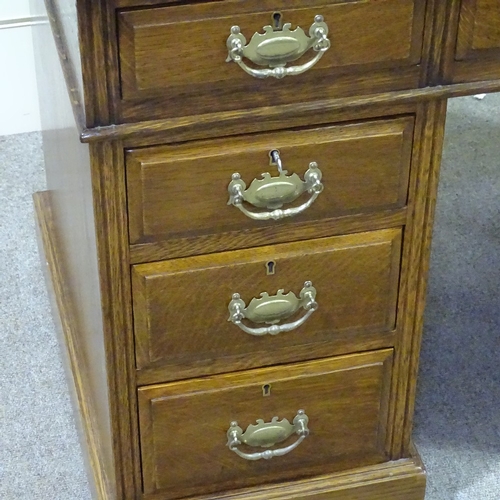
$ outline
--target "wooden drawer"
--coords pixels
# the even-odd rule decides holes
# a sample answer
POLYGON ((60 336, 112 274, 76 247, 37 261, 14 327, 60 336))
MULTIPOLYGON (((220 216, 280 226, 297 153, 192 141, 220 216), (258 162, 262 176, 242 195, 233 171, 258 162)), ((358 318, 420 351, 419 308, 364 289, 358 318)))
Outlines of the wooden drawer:
POLYGON ((496 0, 462 0, 460 15, 454 76, 454 81, 461 82, 495 79, 500 78, 500 2, 496 0))
MULTIPOLYGON (((243 137, 237 138, 133 150, 128 152, 126 158, 130 241, 133 245, 132 254, 134 259, 153 260, 156 256, 150 254, 161 249, 170 256, 177 256, 218 251, 230 248, 302 239, 300 232, 303 227, 319 221, 325 224, 335 219, 400 209, 406 205, 414 120, 412 116, 395 119, 243 137), (280 220, 253 220, 232 205, 228 205, 228 188, 233 173, 238 172, 249 188, 253 179, 260 179, 264 171, 278 177, 278 167, 270 166, 269 151, 279 149, 284 168, 291 174, 296 173, 302 180, 311 161, 317 162, 322 174, 323 190, 311 206, 298 215, 280 220)), ((311 194, 305 192, 295 202, 283 205, 283 209, 298 206, 310 198, 311 194)), ((254 212, 267 212, 271 210, 255 208, 245 202, 245 207, 254 212)))
MULTIPOLYGON (((223 253, 133 266, 132 276, 137 365, 141 384, 281 363, 393 345, 401 254, 401 228, 223 253), (264 291, 274 298, 282 288, 285 294, 291 291, 298 299, 306 281, 311 281, 316 293, 317 308, 300 327, 281 333, 258 336, 246 332, 229 320, 229 308, 234 293, 239 293, 249 307, 252 298, 258 299, 264 291), (274 263, 274 274, 268 276, 270 260, 274 263)), ((264 300, 254 305, 264 311, 261 319, 270 321, 275 319, 267 314, 277 301, 288 314, 295 309, 286 302, 291 299, 278 298, 264 300)), ((243 324, 253 328, 266 327, 270 324, 257 322, 252 305, 243 324)), ((308 314, 302 301, 295 314, 279 323, 289 324, 308 314)))
MULTIPOLYGON (((134 10, 119 10, 117 14, 121 97, 121 121, 128 121, 180 116, 307 101, 322 98, 346 96, 419 86, 425 0, 353 0, 348 2, 336 0, 289 1, 283 0, 229 0, 222 2, 213 2, 145 8, 134 10), (229 53, 226 44, 232 26, 239 25, 248 43, 254 33, 264 33, 263 27, 271 24, 273 12, 281 12, 283 22, 292 24, 292 30, 299 26, 308 34, 316 15, 323 15, 329 29, 330 48, 313 68, 302 74, 278 79, 272 78, 260 79, 249 75, 235 63, 225 63, 229 53)), ((312 49, 291 65, 307 62, 316 55, 312 49)))
MULTIPOLYGON (((140 431, 145 498, 171 499, 305 477, 387 461, 388 431, 388 406, 392 361, 392 349, 332 359, 149 387, 139 388, 140 431), (292 422, 298 411, 303 409, 308 418, 309 435, 290 453, 267 460, 246 460, 230 450, 226 433, 235 420, 243 430, 260 419, 268 423, 275 417, 292 422)), ((299 438, 294 434, 270 449, 288 447, 299 438)), ((246 453, 255 453, 269 448, 253 448, 244 444, 237 448, 246 453)))

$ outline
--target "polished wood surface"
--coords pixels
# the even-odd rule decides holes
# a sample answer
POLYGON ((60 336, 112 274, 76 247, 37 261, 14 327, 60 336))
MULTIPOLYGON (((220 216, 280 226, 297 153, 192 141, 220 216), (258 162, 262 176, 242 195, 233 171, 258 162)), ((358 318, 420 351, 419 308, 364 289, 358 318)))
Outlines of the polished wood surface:
POLYGON ((418 89, 379 93, 370 95, 324 100, 280 106, 263 106, 259 108, 227 112, 217 112, 165 120, 160 119, 146 120, 136 123, 125 123, 83 130, 80 136, 82 142, 87 143, 121 139, 129 147, 145 146, 153 144, 235 135, 239 134, 282 129, 284 119, 289 125, 300 126, 304 123, 317 125, 331 123, 333 113, 341 122, 349 119, 372 118, 377 117, 376 109, 383 115, 399 114, 409 107, 419 103, 483 93, 500 92, 500 77, 495 79, 453 84, 446 84, 418 89))
MULTIPOLYGON (((174 245, 179 238, 228 234, 227 239, 244 230, 252 243, 252 228, 271 227, 289 231, 288 226, 296 223, 397 209, 406 206, 413 125, 411 116, 395 120, 373 122, 243 137, 185 145, 177 145, 131 151, 126 157, 130 239, 132 244, 167 240, 174 245), (312 206, 302 214, 279 221, 253 221, 233 206, 228 206, 228 185, 234 172, 239 172, 248 187, 254 179, 260 179, 264 171, 276 177, 277 167, 269 164, 269 151, 279 149, 283 165, 290 175, 295 172, 302 179, 311 161, 316 161, 323 175, 324 189, 312 206)), ((282 207, 289 208, 304 203, 311 195, 306 192, 295 203, 282 207)), ((252 212, 263 211, 247 205, 252 212)))
MULTIPOLYGON (((109 360, 104 341, 95 228, 96 221, 92 206, 92 183, 89 166, 90 158, 89 146, 80 144, 73 106, 66 90, 67 81, 60 65, 57 47, 52 36, 50 23, 40 23, 33 28, 33 32, 40 101, 40 110, 43 133, 44 156, 48 195, 37 199, 38 216, 45 239, 46 253, 49 259, 59 313, 55 324, 62 322, 63 346, 68 352, 74 378, 71 383, 76 389, 75 398, 84 410, 83 417, 91 452, 90 461, 95 479, 96 492, 115 495, 115 467, 112 432, 113 424, 109 409, 110 392, 107 383, 107 373, 109 360)), ((42 0, 31 0, 32 13, 44 15, 44 6, 42 0)), ((50 2, 51 14, 61 17, 61 12, 66 6, 61 2, 50 2)))
MULTIPOLYGON (((92 436, 91 457, 96 486, 94 493, 99 498, 124 498, 133 488, 134 474, 128 471, 133 469, 134 442, 130 426, 137 422, 136 413, 135 381, 126 371, 133 368, 134 359, 128 361, 122 353, 126 348, 126 321, 131 315, 130 290, 127 294, 126 284, 130 283, 126 237, 124 245, 119 242, 120 228, 126 229, 126 222, 120 225, 120 216, 126 218, 126 205, 118 203, 120 192, 113 183, 124 185, 118 176, 109 173, 115 169, 115 159, 109 151, 118 152, 118 147, 105 144, 88 146, 80 143, 74 106, 65 88, 69 80, 61 68, 60 57, 72 57, 69 49, 60 54, 58 44, 69 38, 69 26, 74 15, 74 7, 68 0, 46 1, 47 12, 53 23, 42 23, 33 27, 42 124, 47 189, 50 194, 50 213, 44 205, 40 206, 40 219, 45 217, 51 221, 51 239, 61 278, 56 275, 54 279, 62 281, 62 287, 56 289, 56 300, 65 303, 70 313, 59 307, 60 315, 69 317, 63 326, 67 339, 63 343, 70 356, 78 401, 85 400, 84 424, 88 436, 92 436), (50 29, 66 29, 65 35, 57 32, 55 45, 50 29), (132 399, 126 394, 129 382, 133 386, 132 399), (120 301, 120 291, 125 297, 125 304, 120 301), (121 448, 120 432, 124 437, 125 442, 121 448), (123 335, 119 340, 115 334, 118 330, 123 335), (131 406, 134 414, 126 413, 131 406), (120 253, 126 256, 120 262, 120 253)), ((33 12, 42 15, 44 11, 43 2, 34 0, 32 4, 33 12)), ((130 345, 133 349, 132 327, 130 330, 130 345)))
POLYGON ((106 454, 104 447, 109 445, 110 433, 103 438, 103 433, 106 429, 98 417, 95 400, 95 395, 92 391, 87 361, 84 357, 85 347, 77 319, 76 305, 69 293, 71 289, 66 270, 61 260, 54 221, 50 191, 34 193, 34 202, 40 255, 44 257, 42 267, 50 298, 53 300, 52 307, 56 328, 59 338, 64 366, 72 399, 80 440, 86 453, 85 457, 89 476, 94 479, 89 483, 93 493, 97 498, 107 499, 112 497, 113 486, 110 484, 103 458, 106 454))
MULTIPOLYGON (((422 166, 422 184, 415 186, 415 208, 418 213, 411 228, 411 235, 413 251, 408 251, 407 258, 412 263, 409 270, 410 275, 407 300, 412 313, 407 315, 406 332, 402 337, 399 348, 402 373, 406 374, 400 377, 398 399, 405 398, 407 402, 405 410, 400 406, 397 424, 402 423, 401 442, 401 452, 399 456, 407 456, 411 450, 411 442, 417 386, 420 348, 424 327, 424 315, 428 273, 430 260, 434 218, 436 206, 438 186, 446 123, 447 100, 440 100, 429 104, 422 109, 421 124, 422 136, 419 141, 420 145, 419 152, 414 154, 422 166), (406 360, 402 354, 406 351, 412 353, 406 360)), ((394 440, 393 446, 399 445, 399 440, 394 440)))
POLYGON ((405 228, 405 238, 402 259, 402 270, 399 308, 401 332, 396 341, 391 412, 393 416, 395 429, 393 436, 393 459, 409 455, 411 436, 405 431, 410 427, 413 420, 414 401, 408 402, 409 397, 414 398, 415 394, 419 354, 422 331, 423 310, 425 303, 425 289, 430 251, 433 217, 433 209, 435 205, 439 172, 439 161, 442 149, 446 112, 446 101, 437 101, 421 107, 417 117, 413 158, 414 174, 410 180, 409 202, 412 207, 413 216, 405 228))
MULTIPOLYGON (((268 362, 281 363, 280 350, 290 352, 294 346, 312 347, 317 343, 326 356, 333 349, 348 352, 356 351, 364 340, 364 334, 378 333, 381 337, 394 330, 401 250, 401 229, 393 229, 269 247, 134 266, 132 273, 137 364, 139 369, 173 363, 198 364, 199 375, 212 372, 214 363, 224 371, 241 369, 239 358, 245 358, 245 367, 260 366, 262 357, 268 362), (298 295, 305 281, 311 281, 317 292, 318 309, 299 329, 277 335, 257 338, 244 332, 228 320, 228 306, 234 293, 239 293, 248 305, 253 297, 258 298, 263 291, 275 296, 280 288, 298 295), (266 275, 266 264, 271 259, 275 264, 275 275, 266 275)), ((301 309, 290 321, 295 320, 305 313, 301 309)), ((177 370, 171 370, 170 378, 180 376, 177 370)))
MULTIPOLYGON (((85 127, 84 93, 83 76, 80 54, 79 35, 79 31, 77 21, 78 17, 76 3, 69 4, 66 0, 44 0, 47 8, 48 20, 55 35, 54 39, 70 100, 71 105, 78 130, 81 133, 85 127)), ((32 14, 38 13, 43 16, 43 0, 30 0, 32 14)))
POLYGON ((135 264, 191 256, 271 244, 308 240, 312 238, 319 238, 389 228, 400 227, 408 221, 408 210, 406 207, 401 209, 384 211, 372 214, 347 216, 336 219, 321 219, 317 221, 295 222, 289 225, 266 226, 252 230, 249 236, 246 232, 234 232, 204 236, 189 236, 171 241, 165 240, 160 242, 134 245, 130 248, 130 263, 135 264))
MULTIPOLYGON (((500 89, 500 76, 494 77, 491 72, 482 73, 482 77, 475 77, 472 73, 460 80, 464 84, 442 86, 453 81, 451 76, 456 44, 460 3, 454 0, 415 0, 415 13, 421 13, 415 19, 425 20, 419 83, 390 92, 370 90, 366 82, 380 81, 403 77, 399 70, 392 72, 381 79, 379 71, 371 71, 360 80, 353 80, 356 70, 349 67, 335 78, 335 82, 348 88, 358 84, 358 92, 348 95, 337 92, 329 95, 327 90, 333 86, 331 80, 325 92, 319 90, 312 100, 308 102, 306 108, 316 107, 315 103, 321 103, 315 114, 326 108, 342 109, 347 106, 360 108, 371 103, 392 102, 415 102, 437 98, 495 91, 500 89), (493 78, 497 81, 486 81, 493 78)), ((172 129, 172 124, 160 119, 153 120, 158 104, 157 99, 150 100, 150 110, 143 109, 142 123, 120 123, 121 106, 118 38, 116 16, 123 8, 140 7, 166 6, 177 2, 150 0, 102 0, 95 2, 79 0, 77 4, 79 25, 79 38, 83 47, 93 47, 90 51, 84 50, 82 56, 83 77, 85 97, 85 124, 81 136, 87 140, 101 140, 112 137, 126 137, 133 133, 136 138, 142 134, 172 129)), ((224 128, 221 119, 227 124, 227 120, 235 118, 233 112, 227 113, 222 112, 213 117, 212 123, 204 129, 204 137, 211 136, 213 126, 224 128)), ((280 105, 276 102, 265 102, 260 112, 286 113, 286 105, 280 105)), ((201 110, 197 110, 191 121, 198 127, 210 119, 211 112, 198 123, 201 110)), ((305 104, 298 100, 294 103, 298 108, 298 114, 305 104)), ((71 51, 63 51, 64 60, 72 57, 71 51)), ((203 2, 211 7, 219 2, 203 2)), ((375 5, 381 2, 371 0, 375 5)), ((69 0, 57 0, 64 3, 69 0)), ((49 5, 52 0, 46 0, 49 5)))
MULTIPOLYGON (((308 3, 277 0, 252 0, 244 2, 230 0, 220 3, 197 4, 128 11, 118 13, 121 94, 122 98, 119 122, 197 114, 267 105, 311 101, 319 95, 325 98, 410 88, 418 85, 419 79, 425 2, 417 0, 367 0, 344 3, 316 0, 308 3), (306 73, 281 80, 252 78, 234 63, 226 64, 227 53, 226 40, 233 25, 240 26, 247 39, 271 22, 270 12, 281 11, 284 21, 303 28, 307 34, 316 14, 322 14, 329 27, 332 46, 317 65, 306 73)), ((301 64, 314 56, 307 52, 296 64, 301 64)))
MULTIPOLYGON (((386 350, 372 353, 230 375, 139 389, 140 424, 145 493, 164 490, 163 498, 177 498, 198 493, 207 493, 289 479, 297 479, 318 474, 381 462, 386 459, 388 389, 390 385, 392 351, 386 350), (310 435, 291 453, 271 460, 247 461, 228 450, 226 432, 232 421, 237 421, 243 429, 260 418, 267 422, 276 416, 292 421, 299 409, 304 409, 309 417, 310 435), (271 386, 269 397, 263 397, 263 387, 266 383, 271 386)), ((274 448, 286 447, 297 440, 295 435, 274 448)), ((242 446, 245 452, 263 451, 242 446)))
POLYGON ((454 81, 474 81, 487 79, 500 78, 500 3, 496 0, 462 0, 458 24, 458 35, 455 58, 454 73, 454 81))
POLYGON ((496 0, 463 0, 461 7, 456 57, 458 60, 496 55, 500 52, 500 6, 496 0))
MULTIPOLYGON (((344 472, 325 475, 312 479, 307 479, 251 488, 242 489, 224 493, 220 493, 198 496, 198 500, 288 500, 292 498, 302 500, 418 500, 424 499, 425 483, 425 471, 417 453, 413 451, 410 458, 363 467, 344 472)), ((161 495, 148 495, 148 500, 157 500, 161 495)))
MULTIPOLYGON (((101 302, 103 335, 108 356, 107 386, 110 392, 108 403, 112 419, 117 483, 120 490, 125 492, 140 491, 141 484, 138 466, 138 446, 136 384, 134 364, 134 350, 128 245, 126 199, 123 147, 120 143, 110 143, 102 142, 91 149, 91 158, 90 165, 93 187, 93 209, 96 219, 95 232, 96 232, 100 287, 102 291, 101 302)), ((121 498, 129 493, 117 493, 117 498, 121 498)))
POLYGON ((288 498, 319 500, 423 500, 426 474, 410 442, 427 274, 447 97, 500 90, 498 6, 493 0, 385 0, 305 2, 208 1, 191 3, 166 0, 77 0, 45 0, 71 100, 63 100, 64 84, 54 45, 37 38, 40 85, 46 130, 44 137, 50 194, 37 196, 39 220, 53 268, 56 300, 66 333, 66 344, 95 474, 93 496, 105 500, 172 500, 186 495, 193 500, 284 500, 288 498), (332 47, 314 69, 298 77, 259 81, 224 61, 229 27, 239 23, 247 37, 262 28, 279 7, 288 23, 309 27, 315 14, 323 13, 331 29, 332 47), (267 153, 278 146, 288 170, 302 174, 310 161, 316 160, 325 173, 325 191, 305 215, 277 223, 252 222, 227 202, 227 184, 233 171, 240 171, 247 183, 267 168, 267 153), (310 428, 321 433, 320 457, 303 451, 260 464, 242 462, 225 447, 226 409, 245 426, 259 418, 293 417, 298 399, 328 412, 310 428), (283 287, 298 293, 304 281, 313 278, 320 307, 299 330, 274 337, 252 338, 227 321, 230 296, 237 290, 247 301, 264 291, 272 293, 283 287), (197 475, 196 448, 207 457, 215 449, 220 460, 205 460, 197 475), (272 373, 276 382, 271 398, 262 398, 262 386, 272 373), (276 275, 264 275, 264 263, 276 260, 276 275), (286 416, 273 402, 283 396, 286 416), (211 414, 217 423, 199 426, 211 414), (261 391, 258 401, 251 399, 255 387, 261 391), (359 432, 336 435, 343 428, 359 432), (330 389, 336 398, 323 397, 330 389))

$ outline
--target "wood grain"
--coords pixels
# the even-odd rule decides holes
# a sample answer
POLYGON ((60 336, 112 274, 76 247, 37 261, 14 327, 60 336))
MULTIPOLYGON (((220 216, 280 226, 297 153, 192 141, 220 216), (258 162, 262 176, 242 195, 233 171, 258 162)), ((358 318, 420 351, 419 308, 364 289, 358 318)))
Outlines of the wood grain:
MULTIPOLYGON (((53 318, 59 338, 62 356, 82 447, 86 452, 84 458, 89 471, 90 485, 94 497, 100 500, 113 500, 113 487, 110 483, 102 457, 106 455, 103 433, 106 429, 98 418, 98 414, 96 410, 95 395, 91 390, 92 385, 89 378, 88 361, 84 358, 85 348, 75 311, 78 307, 72 298, 68 276, 61 259, 51 203, 51 193, 46 191, 34 193, 34 200, 39 248, 46 284, 51 301, 53 318)), ((105 438, 110 440, 109 429, 105 438)))
POLYGON ((415 148, 412 168, 413 176, 410 182, 409 207, 412 215, 406 228, 402 267, 404 271, 401 283, 400 306, 404 312, 402 316, 402 329, 395 348, 394 388, 391 412, 394 416, 393 425, 393 459, 409 454, 411 429, 422 331, 422 322, 425 303, 425 290, 430 250, 430 237, 432 230, 434 205, 437 193, 437 181, 444 128, 446 101, 437 101, 422 107, 417 115, 415 148))
MULTIPOLYGON (((35 198, 61 317, 94 472, 94 497, 107 500, 163 500, 196 495, 198 500, 282 500, 289 498, 319 500, 423 500, 426 476, 410 442, 430 245, 447 98, 500 90, 500 10, 495 0, 317 0, 205 1, 137 0, 45 0, 57 44, 50 43, 47 24, 36 34, 49 193, 35 198), (311 72, 282 80, 257 81, 224 61, 229 27, 239 23, 247 37, 269 23, 269 13, 278 9, 292 25, 309 26, 320 8, 331 28, 332 48, 311 72), (336 169, 326 169, 324 194, 307 214, 290 221, 257 225, 226 204, 226 174, 240 169, 247 183, 262 171, 260 156, 279 146, 288 169, 302 173, 315 152, 329 158, 336 169), (310 427, 322 437, 317 456, 306 447, 280 461, 252 464, 240 460, 225 447, 225 426, 235 417, 244 425, 277 414, 292 418, 299 400, 309 402, 323 419, 310 427), (318 287, 319 308, 302 330, 271 338, 252 338, 227 321, 227 303, 235 290, 247 299, 285 287, 297 293, 308 278, 318 287), (271 258, 277 262, 277 274, 264 275, 264 264, 271 258), (261 385, 273 378, 272 397, 262 398, 261 385), (197 460, 196 449, 207 459, 215 451, 220 460, 197 460), (245 412, 226 418, 225 412, 245 412), (324 398, 330 389, 336 398, 324 398)), ((38 10, 43 0, 31 0, 38 10)))
POLYGON ((76 2, 78 15, 78 26, 80 43, 83 48, 81 61, 83 73, 84 95, 87 127, 95 127, 103 125, 108 125, 114 122, 114 117, 112 104, 114 100, 112 96, 114 79, 117 71, 112 65, 112 55, 114 51, 114 27, 110 16, 114 11, 112 1, 104 0, 79 0, 76 2))
MULTIPOLYGON (((436 57, 433 62, 433 82, 445 83, 448 84, 452 82, 455 63, 455 54, 457 41, 460 10, 460 2, 450 1, 444 2, 436 1, 435 11, 434 15, 436 19, 436 27, 434 31, 433 49, 436 54, 436 57)), ((471 85, 471 83, 466 83, 462 85, 471 85)), ((454 85, 453 89, 458 88, 454 85)))
MULTIPOLYGON (((41 216, 48 219, 46 230, 50 235, 52 247, 48 247, 47 252, 53 252, 54 279, 60 282, 56 287, 58 306, 63 317, 63 325, 67 339, 67 348, 72 359, 79 400, 85 404, 84 419, 88 424, 99 462, 96 489, 103 497, 115 495, 115 460, 113 448, 112 419, 109 409, 109 394, 107 382, 109 360, 105 345, 100 300, 101 300, 98 274, 97 243, 95 231, 95 217, 92 207, 92 186, 89 166, 90 160, 89 146, 80 144, 78 138, 79 134, 55 42, 51 33, 50 24, 37 24, 33 29, 36 67, 40 100, 40 111, 43 130, 43 148, 47 186, 50 195, 50 212, 41 216)), ((44 12, 44 3, 37 0, 32 3, 33 12, 44 12)), ((45 203, 44 210, 49 210, 45 203)))
POLYGON ((113 429, 113 439, 117 480, 121 493, 117 494, 117 498, 128 498, 140 489, 140 480, 138 462, 138 446, 136 386, 134 364, 134 354, 128 245, 125 182, 123 164, 123 148, 120 143, 107 142, 94 145, 91 152, 90 168, 92 173, 93 205, 96 221, 97 252, 103 321, 103 337, 108 355, 107 359, 109 395, 109 405, 113 429))
MULTIPOLYGON (((287 500, 291 498, 302 500, 423 500, 424 496, 426 479, 425 471, 416 451, 411 458, 377 464, 372 466, 357 468, 349 471, 325 475, 319 477, 270 485, 242 489, 235 491, 197 496, 197 500, 287 500)), ((162 493, 145 495, 145 500, 164 500, 162 493)))
POLYGON ((427 138, 423 143, 424 161, 429 164, 427 184, 427 194, 425 198, 425 208, 423 208, 423 225, 418 231, 421 242, 420 261, 418 283, 415 298, 415 320, 411 342, 411 355, 409 360, 408 373, 407 402, 404 416, 403 441, 403 452, 405 456, 410 452, 418 373, 420 348, 424 327, 424 315, 433 230, 439 178, 445 130, 446 119, 447 101, 437 101, 428 110, 429 121, 427 125, 427 138), (428 136, 432 133, 432 139, 428 136))
MULTIPOLYGON (((252 0, 246 2, 230 1, 123 11, 118 14, 121 87, 123 98, 119 121, 135 121, 144 119, 179 116, 254 107, 270 102, 278 105, 293 102, 311 101, 318 95, 335 97, 417 86, 419 78, 425 1, 401 0, 355 1, 344 3, 316 0, 305 7, 303 3, 280 0, 252 0), (271 13, 281 11, 285 21, 304 28, 306 33, 319 10, 329 25, 332 47, 313 69, 304 74, 277 81, 273 79, 260 80, 249 76, 236 65, 224 63, 227 56, 226 42, 231 26, 239 25, 248 38, 270 23, 271 13)), ((312 57, 307 54, 296 63, 302 63, 312 57)))
MULTIPOLYGON (((97 138, 101 132, 116 134, 123 130, 113 125, 119 121, 120 107, 118 49, 115 16, 115 9, 134 6, 150 7, 175 3, 165 1, 159 2, 155 0, 137 1, 100 0, 93 2, 78 0, 77 5, 79 26, 78 31, 81 47, 93 47, 90 51, 84 50, 82 58, 85 117, 86 128, 82 129, 82 136, 86 141, 88 136, 97 138), (101 131, 101 127, 109 127, 109 130, 101 131)), ((444 65, 443 60, 429 60, 428 50, 433 50, 440 46, 441 40, 437 39, 430 45, 425 42, 422 57, 423 65, 419 74, 405 75, 398 69, 398 77, 405 86, 397 88, 392 86, 394 100, 409 98, 413 101, 438 97, 448 97, 485 92, 500 88, 500 84, 491 86, 485 79, 500 79, 500 75, 496 72, 498 57, 494 56, 491 60, 464 61, 457 63, 455 82, 466 82, 461 85, 443 89, 438 85, 452 80, 444 78, 438 79, 432 78, 432 73, 444 65), (425 90, 415 94, 407 95, 413 90, 425 90), (426 89, 417 89, 428 85, 433 86, 426 89), (405 81, 409 76, 413 81, 405 81)), ((336 83, 345 90, 327 96, 333 82, 329 81, 324 89, 317 88, 317 94, 335 101, 339 98, 355 99, 365 93, 366 85, 363 81, 364 75, 360 73, 360 78, 354 73, 345 73, 341 70, 336 76, 336 83), (348 91, 355 87, 360 89, 356 96, 348 91)), ((458 12, 459 2, 436 2, 436 11, 427 14, 425 27, 427 39, 429 31, 434 31, 432 16, 439 16, 446 24, 446 33, 450 33, 450 46, 454 49, 457 34, 452 24, 447 23, 458 12), (453 8, 452 13, 441 10, 450 6, 453 8)), ((391 80, 394 80, 394 71, 386 70, 373 71, 373 67, 369 72, 370 80, 373 85, 379 85, 379 89, 372 88, 371 92, 375 94, 383 94, 390 90, 391 80)), ((70 60, 76 61, 75 55, 76 27, 72 26, 73 19, 67 19, 66 15, 63 20, 66 26, 65 32, 70 34, 72 48, 62 47, 62 54, 71 54, 70 60)), ((416 24, 424 21, 425 1, 416 0, 414 31, 420 31, 421 26, 416 24)), ((141 123, 123 123, 124 130, 131 126, 142 131, 145 126, 152 126, 141 123)), ((151 110, 144 109, 139 105, 143 114, 142 121, 151 122, 151 110)), ((58 3, 64 4, 66 0, 47 0, 47 5, 58 3)), ((153 98, 149 103, 153 110, 158 104, 153 98)), ((483 19, 492 26, 489 16, 489 10, 483 19)), ((209 6, 218 2, 206 2, 209 6)), ((366 95, 362 97, 370 99, 372 95, 366 95)), ((78 73, 78 65, 75 61, 75 67, 78 73)), ((452 50, 451 61, 455 57, 452 50)), ((202 109, 197 109, 195 113, 200 113, 202 109)), ((483 52, 490 49, 477 49, 483 52)))
POLYGON ((480 79, 489 79, 500 78, 500 4, 495 0, 463 0, 461 4, 456 51, 453 75, 453 81, 457 82, 468 81, 476 81, 480 79))
POLYGON ((456 36, 455 18, 458 17, 456 2, 454 6, 452 1, 432 0, 427 1, 427 12, 425 24, 425 32, 423 52, 426 58, 426 64, 427 68, 425 76, 425 85, 434 86, 451 81, 446 75, 447 67, 454 55, 456 36))
POLYGON ((383 211, 367 215, 363 214, 301 223, 295 222, 291 225, 269 226, 248 231, 233 231, 214 235, 179 238, 173 241, 167 240, 159 242, 131 246, 130 253, 131 264, 136 264, 197 255, 282 243, 308 240, 312 238, 320 238, 403 226, 407 220, 407 209, 383 211))
POLYGON ((338 115, 340 120, 346 120, 345 116, 374 118, 377 114, 366 110, 380 108, 382 115, 391 115, 391 109, 434 100, 500 91, 500 76, 490 80, 481 80, 400 91, 376 93, 372 95, 364 95, 345 97, 279 106, 268 105, 253 109, 228 112, 216 112, 170 119, 145 120, 139 123, 129 123, 85 129, 80 138, 82 142, 97 142, 112 139, 123 139, 129 146, 158 144, 233 135, 268 130, 280 130, 284 123, 303 126, 304 122, 311 124, 331 123, 333 114, 338 115))
MULTIPOLYGON (((126 155, 130 242, 134 245, 168 240, 169 245, 175 245, 178 239, 216 236, 220 238, 227 232, 245 232, 250 239, 255 228, 272 228, 283 231, 298 223, 399 209, 406 205, 413 126, 413 118, 407 117, 399 119, 251 136, 153 148, 133 150, 126 155), (248 186, 264 172, 277 176, 277 168, 269 164, 269 151, 279 149, 284 167, 290 174, 295 173, 302 178, 311 161, 317 161, 323 175, 324 190, 310 208, 302 214, 279 221, 254 221, 233 206, 228 206, 228 185, 234 172, 238 172, 248 186)), ((306 193, 293 204, 282 207, 298 206, 312 195, 306 193)), ((247 204, 248 209, 255 212, 266 211, 247 204)))
MULTIPOLYGON (((60 62, 63 72, 66 84, 66 89, 69 95, 75 120, 80 134, 87 125, 85 115, 83 95, 84 95, 83 80, 77 20, 76 4, 69 4, 63 0, 45 0, 45 6, 47 15, 50 23, 60 62)), ((32 0, 31 10, 33 15, 40 12, 41 2, 36 6, 36 0, 32 0)))
POLYGON ((463 0, 461 6, 456 56, 458 60, 469 58, 481 57, 480 52, 493 49, 495 53, 500 53, 500 6, 496 0, 463 0))
MULTIPOLYGON (((355 352, 365 333, 377 333, 381 336, 394 330, 401 248, 401 229, 388 230, 295 243, 134 266, 132 273, 137 364, 139 368, 163 366, 182 361, 198 365, 199 375, 206 374, 202 367, 224 359, 224 372, 243 368, 231 361, 231 357, 245 357, 245 366, 262 367, 260 358, 269 353, 275 363, 281 363, 280 349, 290 350, 294 346, 322 347, 323 356, 327 356, 332 345, 342 345, 346 352, 355 352), (305 281, 311 281, 318 292, 317 299, 319 307, 301 328, 275 336, 255 337, 244 332, 228 321, 228 305, 234 293, 239 293, 246 303, 263 292, 275 295, 280 288, 298 295, 305 281), (275 264, 275 275, 266 275, 266 264, 271 259, 275 264)), ((303 316, 302 310, 293 319, 303 316)))
MULTIPOLYGON (((351 467, 354 463, 359 466, 386 461, 385 439, 388 393, 390 382, 392 350, 371 353, 229 375, 139 389, 140 421, 145 493, 162 492, 162 498, 175 498, 285 480, 297 479, 351 467), (299 409, 304 409, 310 419, 310 435, 292 453, 266 461, 249 462, 239 457, 226 447, 226 433, 231 421, 237 421, 244 429, 258 418, 269 421, 275 416, 292 420, 299 409), (271 384, 270 397, 263 397, 263 384, 271 384)), ((280 446, 287 446, 297 439, 293 437, 280 446)))

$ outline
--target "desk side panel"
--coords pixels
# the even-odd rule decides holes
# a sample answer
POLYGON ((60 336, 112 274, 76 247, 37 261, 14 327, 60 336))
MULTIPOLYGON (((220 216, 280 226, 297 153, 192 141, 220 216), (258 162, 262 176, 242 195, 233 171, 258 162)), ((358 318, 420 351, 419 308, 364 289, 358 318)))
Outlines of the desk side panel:
MULTIPOLYGON (((94 479, 101 477, 103 484, 102 488, 97 487, 97 498, 112 498, 115 481, 108 384, 107 363, 104 339, 94 214, 92 206, 92 192, 89 147, 80 143, 78 127, 75 121, 74 111, 58 55, 60 37, 52 35, 49 21, 34 27, 34 41, 43 132, 43 142, 47 180, 57 253, 67 293, 67 306, 71 311, 78 344, 76 354, 85 384, 83 388, 95 425, 97 453, 100 464, 100 471, 94 471, 94 479)), ((43 0, 31 0, 32 12, 38 15, 46 14, 43 0)), ((80 374, 72 373, 75 383, 80 374)), ((88 421, 82 424, 88 427, 88 421)))

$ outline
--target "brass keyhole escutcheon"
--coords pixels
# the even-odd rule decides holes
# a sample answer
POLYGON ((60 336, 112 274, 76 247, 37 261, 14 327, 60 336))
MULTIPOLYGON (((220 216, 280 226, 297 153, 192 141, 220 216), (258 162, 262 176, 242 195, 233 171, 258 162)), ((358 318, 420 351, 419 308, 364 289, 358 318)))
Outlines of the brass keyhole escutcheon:
POLYGON ((272 26, 274 31, 277 31, 282 30, 282 13, 280 12, 274 12, 272 15, 272 26))
POLYGON ((266 274, 269 275, 274 275, 276 270, 276 262, 274 261, 268 261, 266 264, 266 274))
POLYGON ((269 397, 271 394, 271 384, 266 384, 262 386, 263 397, 269 397))

